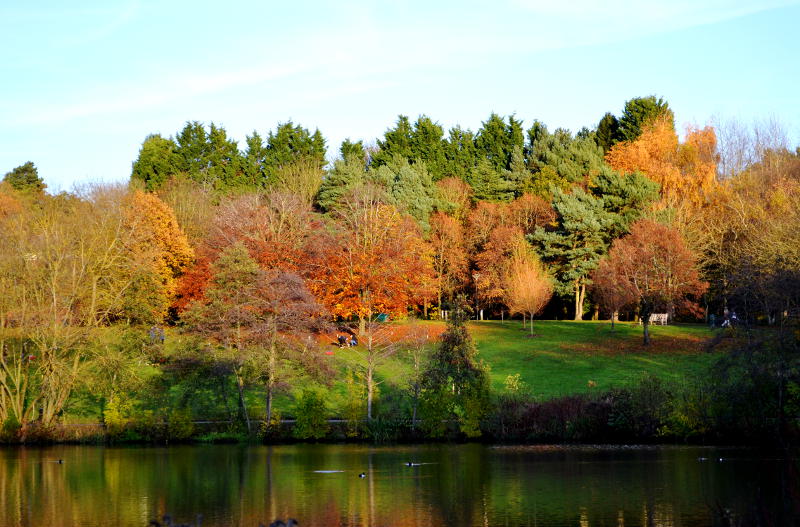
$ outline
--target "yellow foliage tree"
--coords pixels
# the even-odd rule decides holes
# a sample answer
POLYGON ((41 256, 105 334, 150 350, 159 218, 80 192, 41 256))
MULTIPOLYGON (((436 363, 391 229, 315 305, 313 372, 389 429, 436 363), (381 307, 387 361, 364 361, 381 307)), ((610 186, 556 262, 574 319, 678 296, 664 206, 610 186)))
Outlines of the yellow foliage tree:
POLYGON ((526 245, 518 245, 514 251, 508 266, 504 282, 504 293, 505 299, 511 313, 520 313, 529 317, 530 321, 530 334, 533 335, 533 329, 532 318, 544 308, 552 296, 553 290, 552 281, 538 258, 526 245))
POLYGON ((136 190, 130 196, 124 208, 124 219, 127 232, 126 243, 132 262, 131 270, 136 276, 132 283, 127 310, 133 317, 147 322, 162 320, 175 294, 177 286, 176 280, 193 260, 194 253, 171 208, 155 195, 136 190))
POLYGON ((705 203, 707 194, 716 187, 716 137, 713 127, 706 127, 702 129, 687 128, 685 143, 680 143, 670 121, 665 118, 658 118, 644 129, 638 140, 616 143, 606 155, 606 162, 614 169, 621 172, 641 172, 661 186, 662 206, 680 206, 685 204, 696 207, 705 203))

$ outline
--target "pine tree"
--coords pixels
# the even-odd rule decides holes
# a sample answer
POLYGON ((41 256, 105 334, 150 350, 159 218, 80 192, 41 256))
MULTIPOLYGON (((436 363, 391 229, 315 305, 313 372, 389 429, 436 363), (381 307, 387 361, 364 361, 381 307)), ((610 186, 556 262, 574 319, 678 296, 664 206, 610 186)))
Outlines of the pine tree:
POLYGON ((645 126, 652 123, 659 117, 666 117, 674 130, 674 115, 667 102, 662 98, 651 95, 647 97, 640 97, 632 99, 626 102, 621 118, 619 120, 619 132, 622 140, 633 141, 637 139, 641 134, 645 126))
POLYGON ((606 113, 601 119, 597 126, 596 133, 596 142, 603 150, 604 155, 616 143, 623 140, 618 119, 610 113, 606 113))
POLYGON ((205 173, 208 168, 208 154, 209 148, 207 135, 203 124, 197 121, 187 122, 183 129, 179 132, 176 139, 177 145, 176 152, 180 158, 178 169, 187 172, 190 178, 197 181, 204 181, 205 173))
POLYGON ((549 133, 545 125, 539 122, 535 122, 528 132, 529 143, 527 151, 528 155, 528 164, 533 173, 531 191, 543 196, 548 196, 550 186, 566 190, 571 184, 580 183, 600 172, 603 165, 603 151, 596 143, 594 137, 588 136, 573 138, 570 132, 564 129, 556 129, 553 133, 549 133))
POLYGON ((242 161, 238 148, 237 142, 228 138, 225 129, 217 126, 212 122, 209 127, 208 140, 208 151, 207 155, 208 165, 206 180, 213 183, 217 188, 231 188, 244 186, 248 178, 243 178, 242 161))
POLYGON ((33 162, 29 161, 24 164, 15 168, 4 175, 3 181, 7 183, 13 188, 18 191, 38 194, 43 192, 46 186, 43 180, 38 176, 38 171, 33 162))
POLYGON ((356 142, 351 141, 348 137, 342 143, 339 151, 341 160, 351 157, 366 159, 366 154, 363 142, 360 140, 356 142))
POLYGON ((437 188, 424 162, 418 162, 412 165, 404 158, 396 156, 391 163, 370 171, 368 178, 385 188, 391 202, 397 209, 410 215, 420 224, 424 231, 428 231, 430 227, 429 222, 430 215, 434 210, 444 208, 437 188))
POLYGON ((477 164, 478 158, 478 153, 475 143, 475 138, 473 132, 469 130, 463 130, 460 126, 456 126, 449 131, 449 137, 445 142, 444 150, 447 162, 447 167, 445 172, 448 177, 456 177, 466 181, 469 175, 477 164))
POLYGON ((472 170, 468 176, 467 181, 473 189, 473 199, 477 201, 483 200, 490 201, 511 201, 514 197, 514 188, 513 184, 502 177, 502 176, 487 159, 480 159, 476 167, 472 170))
POLYGON ((325 212, 329 212, 335 209, 342 199, 350 190, 363 183, 366 177, 366 171, 363 157, 356 155, 350 155, 343 159, 336 160, 333 167, 328 171, 323 180, 317 193, 315 200, 316 205, 325 212))
POLYGON ((508 169, 511 161, 511 157, 515 146, 523 147, 524 141, 524 136, 521 122, 510 115, 508 125, 499 114, 492 113, 488 120, 484 122, 476 137, 475 142, 479 155, 487 160, 497 170, 508 169))
POLYGON ((631 173, 623 175, 606 167, 604 167, 598 175, 594 177, 590 188, 593 195, 602 200, 604 210, 617 216, 613 229, 608 232, 609 241, 627 233, 631 225, 640 218, 646 209, 659 198, 659 185, 643 175, 636 173, 631 173))
POLYGON ((553 206, 557 214, 556 227, 549 231, 539 227, 531 237, 531 241, 538 245, 544 261, 550 265, 555 274, 557 290, 560 294, 574 296, 575 320, 582 320, 586 288, 591 283, 590 274, 596 268, 601 257, 606 253, 609 242, 609 233, 616 229, 620 217, 606 211, 602 200, 578 188, 574 188, 570 194, 556 189, 553 196, 553 206))
POLYGON ((265 188, 267 176, 266 166, 267 150, 262 138, 255 129, 251 135, 246 137, 246 143, 247 147, 242 157, 242 168, 245 180, 249 186, 256 188, 265 188))
POLYGON ((395 156, 399 156, 408 160, 414 160, 414 155, 412 144, 412 127, 408 117, 404 115, 399 115, 395 127, 387 130, 384 134, 384 140, 377 139, 378 151, 372 156, 371 165, 377 167, 390 163, 395 156))
POLYGON ((447 324, 447 329, 442 335, 440 344, 432 356, 428 367, 423 375, 422 412, 425 417, 426 427, 433 436, 442 436, 446 431, 446 421, 456 419, 459 423, 461 431, 471 438, 480 435, 479 420, 488 407, 488 377, 485 367, 477 361, 477 349, 466 326, 470 310, 462 297, 456 303, 447 324))

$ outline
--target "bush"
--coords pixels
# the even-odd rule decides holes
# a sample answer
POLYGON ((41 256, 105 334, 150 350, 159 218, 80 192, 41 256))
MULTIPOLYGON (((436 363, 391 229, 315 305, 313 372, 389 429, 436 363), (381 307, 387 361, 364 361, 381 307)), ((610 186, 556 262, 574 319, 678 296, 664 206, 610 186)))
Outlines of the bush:
POLYGON ((295 426, 293 430, 293 436, 299 439, 320 439, 325 437, 329 429, 327 408, 323 394, 318 389, 306 389, 303 392, 295 408, 296 419, 295 426))
POLYGON ((103 419, 106 429, 107 436, 111 439, 118 439, 125 435, 131 423, 132 405, 129 401, 119 398, 106 403, 103 413, 103 419))
POLYGON ((2 426, 0 426, 0 441, 7 442, 13 442, 18 440, 21 428, 21 424, 16 416, 10 415, 2 422, 2 426))
POLYGON ((169 415, 167 425, 167 435, 168 439, 176 441, 184 441, 190 439, 194 432, 194 426, 192 419, 191 413, 188 409, 179 410, 175 409, 169 415))

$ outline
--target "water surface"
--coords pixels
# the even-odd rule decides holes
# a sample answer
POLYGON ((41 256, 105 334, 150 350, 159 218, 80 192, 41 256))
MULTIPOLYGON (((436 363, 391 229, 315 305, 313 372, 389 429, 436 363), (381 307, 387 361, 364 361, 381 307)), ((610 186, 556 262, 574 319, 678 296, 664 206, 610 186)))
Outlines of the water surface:
POLYGON ((202 526, 255 526, 281 518, 295 517, 302 526, 645 526, 690 526, 723 525, 723 515, 744 524, 755 515, 769 515, 775 525, 786 524, 798 494, 795 461, 745 450, 690 447, 629 447, 489 446, 473 445, 393 446, 342 445, 113 447, 61 446, 46 448, 7 448, 0 450, 0 526, 143 526, 167 513, 180 522, 193 522, 202 513, 202 526))

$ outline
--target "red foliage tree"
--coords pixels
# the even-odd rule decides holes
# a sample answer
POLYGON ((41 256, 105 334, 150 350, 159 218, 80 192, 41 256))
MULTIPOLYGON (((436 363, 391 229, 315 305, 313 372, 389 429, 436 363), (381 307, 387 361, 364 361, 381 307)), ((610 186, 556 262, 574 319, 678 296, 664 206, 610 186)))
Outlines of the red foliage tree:
POLYGON ((640 220, 633 224, 629 235, 614 242, 606 261, 602 266, 603 274, 616 282, 620 295, 627 295, 638 303, 643 326, 645 346, 650 343, 649 326, 650 315, 657 309, 673 310, 676 304, 684 301, 687 297, 700 295, 706 290, 707 284, 699 279, 696 256, 686 245, 680 233, 674 228, 648 220, 640 220))
POLYGON ((423 240, 419 227, 411 218, 401 215, 393 206, 383 203, 379 191, 364 186, 351 193, 337 211, 331 231, 317 238, 316 247, 310 249, 308 255, 309 287, 322 304, 335 316, 347 317, 356 316, 359 320, 359 331, 363 334, 366 321, 380 313, 402 315, 410 308, 433 296, 429 285, 433 283, 430 248, 423 240))

